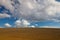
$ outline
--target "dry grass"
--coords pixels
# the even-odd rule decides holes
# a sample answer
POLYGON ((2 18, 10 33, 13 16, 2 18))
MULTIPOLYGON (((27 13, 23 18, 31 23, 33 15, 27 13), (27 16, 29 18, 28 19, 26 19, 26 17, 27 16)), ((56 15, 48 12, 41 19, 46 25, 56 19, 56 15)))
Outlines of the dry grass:
POLYGON ((38 28, 33 28, 35 29, 31 28, 20 28, 16 30, 15 28, 7 28, 9 29, 6 28, 4 29, 0 29, 0 40, 60 40, 60 29, 44 29, 40 28, 42 29, 38 28))

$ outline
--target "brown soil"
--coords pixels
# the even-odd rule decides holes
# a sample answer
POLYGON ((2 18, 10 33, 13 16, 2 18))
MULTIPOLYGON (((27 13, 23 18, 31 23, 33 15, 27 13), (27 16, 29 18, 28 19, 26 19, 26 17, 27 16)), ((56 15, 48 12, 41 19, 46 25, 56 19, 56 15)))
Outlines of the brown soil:
POLYGON ((42 28, 44 29, 40 28, 42 29, 38 28, 17 28, 19 29, 11 28, 5 28, 1 29, 0 27, 0 40, 60 40, 60 29, 50 29, 46 28, 48 29, 44 28, 46 29, 42 28))

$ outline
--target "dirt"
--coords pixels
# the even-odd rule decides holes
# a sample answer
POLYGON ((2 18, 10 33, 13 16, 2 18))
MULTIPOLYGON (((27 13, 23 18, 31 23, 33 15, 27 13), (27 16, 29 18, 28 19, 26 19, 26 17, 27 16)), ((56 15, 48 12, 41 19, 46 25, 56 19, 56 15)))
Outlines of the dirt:
POLYGON ((60 40, 60 29, 55 29, 43 28, 16 28, 18 29, 14 28, 0 28, 0 40, 60 40))

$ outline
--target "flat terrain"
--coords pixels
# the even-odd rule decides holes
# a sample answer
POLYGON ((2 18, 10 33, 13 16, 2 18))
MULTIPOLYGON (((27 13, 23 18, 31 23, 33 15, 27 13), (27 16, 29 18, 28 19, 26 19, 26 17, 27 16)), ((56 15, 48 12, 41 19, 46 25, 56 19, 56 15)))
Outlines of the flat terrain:
POLYGON ((42 29, 38 28, 17 28, 19 29, 11 28, 7 28, 3 29, 5 28, 1 29, 0 27, 0 40, 60 40, 60 29, 50 29, 46 28, 48 29, 44 28, 46 29, 42 28, 44 29, 40 28, 42 29))

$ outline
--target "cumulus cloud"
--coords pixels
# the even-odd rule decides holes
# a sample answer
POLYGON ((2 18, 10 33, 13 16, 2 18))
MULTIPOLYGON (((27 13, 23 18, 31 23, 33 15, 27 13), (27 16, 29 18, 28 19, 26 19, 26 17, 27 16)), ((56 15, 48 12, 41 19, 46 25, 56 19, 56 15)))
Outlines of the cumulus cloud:
POLYGON ((26 20, 23 19, 22 22, 23 25, 26 26, 30 25, 30 23, 26 20))
POLYGON ((27 27, 29 24, 29 22, 25 20, 17 20, 15 23, 15 24, 17 28, 20 27, 27 27))
POLYGON ((15 27, 19 28, 20 27, 22 26, 21 23, 20 19, 19 21, 18 19, 15 23, 15 27))
POLYGON ((34 28, 35 26, 34 25, 30 26, 31 23, 26 20, 22 19, 21 21, 20 19, 15 22, 15 26, 18 28, 25 28, 29 27, 30 29, 30 27, 34 28))
POLYGON ((5 23, 5 27, 10 28, 11 26, 9 23, 5 23))
POLYGON ((24 19, 28 20, 32 21, 31 20, 35 21, 48 20, 57 19, 55 20, 60 20, 59 18, 60 16, 60 2, 59 2, 55 0, 0 0, 0 5, 3 5, 4 6, 11 11, 13 16, 15 17, 24 19))
POLYGON ((32 25, 28 27, 32 28, 36 28, 35 27, 34 25, 32 25))
POLYGON ((0 18, 6 18, 9 17, 7 18, 11 17, 11 16, 5 13, 0 13, 0 18))

